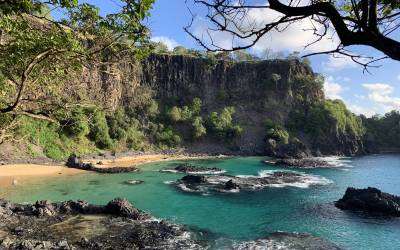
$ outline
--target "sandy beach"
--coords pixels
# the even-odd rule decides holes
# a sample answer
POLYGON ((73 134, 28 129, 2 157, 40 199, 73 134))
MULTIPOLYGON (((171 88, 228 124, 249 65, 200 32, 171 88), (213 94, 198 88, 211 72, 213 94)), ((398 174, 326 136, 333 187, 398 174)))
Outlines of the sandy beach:
POLYGON ((205 158, 209 156, 192 156, 181 154, 170 154, 172 155, 166 154, 144 154, 142 155, 124 156, 113 159, 108 158, 99 160, 100 159, 92 159, 84 160, 84 162, 93 164, 99 168, 122 167, 140 167, 140 165, 147 163, 176 160, 192 159, 196 159, 205 158))
POLYGON ((4 165, 0 166, 0 187, 4 187, 12 185, 16 185, 24 182, 29 179, 33 177, 39 177, 67 175, 70 175, 82 173, 85 171, 69 168, 62 166, 50 165, 28 164, 11 164, 9 165, 4 165))
MULTIPOLYGON (((87 172, 82 170, 66 167, 61 165, 43 164, 9 164, 0 166, 0 187, 5 187, 25 183, 31 179, 35 178, 53 177, 67 175, 81 174, 87 172)), ((175 155, 161 154, 144 154, 142 155, 138 155, 117 157, 114 159, 107 158, 99 160, 100 159, 93 159, 83 160, 87 163, 93 163, 97 167, 101 168, 120 167, 130 167, 134 166, 139 168, 141 164, 156 162, 173 160, 194 159, 205 158, 208 156, 191 156, 180 154, 175 155)))

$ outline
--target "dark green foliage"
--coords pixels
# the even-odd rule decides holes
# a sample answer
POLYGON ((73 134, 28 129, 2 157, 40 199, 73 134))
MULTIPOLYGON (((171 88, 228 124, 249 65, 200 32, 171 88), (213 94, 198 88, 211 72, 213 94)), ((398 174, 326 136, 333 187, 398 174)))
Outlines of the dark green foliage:
POLYGON ((236 110, 232 107, 225 107, 221 112, 219 115, 218 112, 212 112, 209 117, 208 125, 215 136, 220 139, 231 139, 238 136, 242 134, 243 130, 241 127, 233 122, 233 117, 232 117, 236 110))
POLYGON ((163 124, 151 124, 151 132, 154 136, 155 140, 159 143, 159 145, 161 148, 178 146, 182 141, 181 137, 177 134, 175 132, 171 126, 166 126, 163 124))
POLYGON ((106 116, 104 111, 96 110, 91 114, 90 129, 89 138, 95 142, 96 146, 100 148, 101 149, 109 149, 113 147, 114 145, 113 141, 110 136, 109 133, 109 128, 107 123, 106 116))
POLYGON ((129 128, 130 124, 130 120, 125 114, 122 110, 118 110, 112 115, 107 116, 107 122, 109 129, 109 134, 112 139, 115 139, 119 141, 122 140, 126 139, 126 130, 129 128))
POLYGON ((84 109, 79 107, 70 111, 66 118, 62 119, 60 123, 61 123, 62 132, 69 136, 74 137, 80 137, 88 135, 90 131, 88 117, 87 117, 84 109))
POLYGON ((290 116, 290 120, 288 123, 288 127, 292 130, 303 131, 311 134, 315 136, 325 136, 337 131, 338 132, 360 138, 365 134, 365 128, 360 118, 355 115, 348 110, 343 102, 339 100, 326 100, 310 107, 308 114, 296 113, 292 113, 290 116))
POLYGON ((270 119, 266 119, 264 123, 265 123, 266 138, 271 139, 273 139, 280 143, 284 144, 288 144, 289 140, 289 134, 285 128, 284 127, 284 126, 279 123, 275 122, 274 121, 270 119))
POLYGON ((375 147, 396 148, 400 147, 400 111, 392 111, 387 113, 383 116, 374 116, 370 118, 366 118, 365 116, 362 116, 363 123, 367 129, 366 138, 369 143, 373 143, 375 147))

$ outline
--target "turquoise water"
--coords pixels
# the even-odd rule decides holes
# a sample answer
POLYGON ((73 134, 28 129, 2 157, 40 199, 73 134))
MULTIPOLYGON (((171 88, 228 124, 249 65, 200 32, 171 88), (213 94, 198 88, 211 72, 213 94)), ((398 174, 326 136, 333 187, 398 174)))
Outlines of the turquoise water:
MULTIPOLYGON (((230 240, 241 241, 265 237, 270 233, 278 231, 297 232, 306 232, 329 240, 344 248, 361 250, 370 249, 400 249, 400 219, 366 217, 365 215, 341 211, 335 208, 332 202, 340 198, 348 186, 361 187, 373 186, 390 193, 400 195, 400 155, 375 155, 344 160, 345 167, 325 169, 306 169, 299 172, 324 177, 332 181, 331 184, 306 188, 289 187, 279 188, 269 188, 259 191, 228 194, 214 194, 206 196, 184 192, 164 182, 178 180, 183 174, 161 173, 158 169, 174 166, 175 162, 168 162, 153 164, 143 167, 141 172, 115 175, 87 174, 54 178, 28 185, 14 186, 0 192, 2 197, 18 202, 33 202, 39 199, 48 199, 55 201, 70 199, 83 199, 93 203, 103 204, 116 197, 126 197, 137 207, 157 217, 188 225, 195 230, 206 232, 204 237, 214 244, 216 248, 220 248, 230 240), (124 181, 133 179, 145 180, 143 184, 131 186, 122 184, 124 181)), ((262 171, 279 169, 262 163, 262 158, 254 157, 188 161, 196 165, 224 168, 232 175, 257 175, 262 171)))

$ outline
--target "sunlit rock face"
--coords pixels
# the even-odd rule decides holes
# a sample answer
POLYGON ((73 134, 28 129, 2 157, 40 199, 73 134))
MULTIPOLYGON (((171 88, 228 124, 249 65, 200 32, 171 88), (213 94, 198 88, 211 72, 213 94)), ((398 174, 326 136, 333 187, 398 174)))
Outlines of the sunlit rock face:
MULTIPOLYGON (((189 103, 196 97, 200 98, 203 103, 203 115, 207 116, 211 111, 218 111, 227 106, 232 106, 236 109, 235 118, 244 129, 244 134, 236 139, 228 146, 209 139, 189 145, 190 149, 195 152, 209 153, 208 151, 215 153, 253 154, 265 154, 267 143, 265 139, 265 129, 264 122, 266 118, 285 124, 291 111, 305 112, 309 106, 324 99, 322 86, 304 83, 304 78, 311 79, 317 76, 310 67, 296 60, 277 60, 248 62, 212 61, 207 59, 175 55, 152 55, 140 61, 134 60, 127 56, 120 58, 118 64, 99 67, 92 66, 84 69, 83 76, 77 79, 79 87, 73 87, 67 91, 78 99, 88 98, 109 109, 114 110, 123 106, 129 106, 134 100, 139 88, 144 86, 149 87, 153 90, 160 107, 172 100, 181 105, 189 103), (279 81, 272 76, 279 75, 279 81)), ((307 147, 311 148, 313 153, 318 152, 325 154, 355 154, 363 150, 362 144, 356 139, 333 131, 323 138, 311 138, 306 135, 300 135, 301 139, 307 147)), ((186 135, 183 127, 180 132, 186 135)))

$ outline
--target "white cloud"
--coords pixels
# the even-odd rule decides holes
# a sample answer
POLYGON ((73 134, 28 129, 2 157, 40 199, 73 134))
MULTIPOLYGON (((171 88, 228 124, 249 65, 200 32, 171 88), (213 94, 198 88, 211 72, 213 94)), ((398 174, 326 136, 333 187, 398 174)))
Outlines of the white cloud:
POLYGON ((363 88, 364 87, 369 91, 368 98, 370 100, 376 104, 380 105, 384 108, 385 112, 387 112, 391 110, 400 110, 400 99, 399 97, 395 97, 391 95, 394 91, 394 87, 388 84, 380 83, 376 83, 372 84, 363 84, 363 88))
POLYGON ((371 108, 358 105, 350 104, 347 105, 347 106, 350 111, 358 115, 362 114, 366 116, 366 117, 370 117, 376 114, 376 112, 371 109, 371 108))
MULTIPOLYGON (((271 49, 275 51, 295 51, 314 52, 335 49, 339 43, 336 35, 330 32, 318 42, 306 48, 304 47, 316 40, 313 29, 315 27, 321 31, 323 26, 307 18, 302 20, 294 22, 286 28, 285 24, 279 27, 283 31, 272 30, 262 37, 253 48, 257 52, 261 52, 267 49, 271 49)), ((250 40, 241 40, 233 39, 232 35, 228 32, 216 31, 208 30, 211 26, 210 22, 206 19, 202 18, 196 18, 192 30, 194 34, 208 45, 212 43, 218 47, 228 49, 233 46, 249 44, 250 40)), ((257 8, 249 10, 244 18, 237 22, 241 26, 240 30, 251 30, 251 28, 262 28, 267 24, 275 21, 283 15, 270 9, 257 8)), ((309 0, 298 1, 303 5, 309 3, 309 0)), ((229 28, 234 29, 232 24, 229 28)), ((264 5, 268 5, 267 1, 264 5)))
POLYGON ((333 56, 329 56, 328 59, 328 61, 322 63, 324 70, 329 71, 337 71, 346 68, 353 68, 358 66, 357 62, 356 64, 350 57, 339 56, 341 57, 333 56))
POLYGON ((354 94, 354 97, 358 98, 356 99, 360 99, 364 100, 366 97, 364 95, 354 94))
POLYGON ((325 78, 324 86, 324 90, 325 96, 329 99, 341 99, 343 98, 339 95, 344 91, 344 88, 340 84, 335 82, 335 79, 331 76, 325 78))
POLYGON ((166 45, 168 49, 172 51, 175 47, 179 45, 174 39, 164 36, 154 36, 156 37, 152 37, 150 40, 154 42, 160 42, 166 45))

